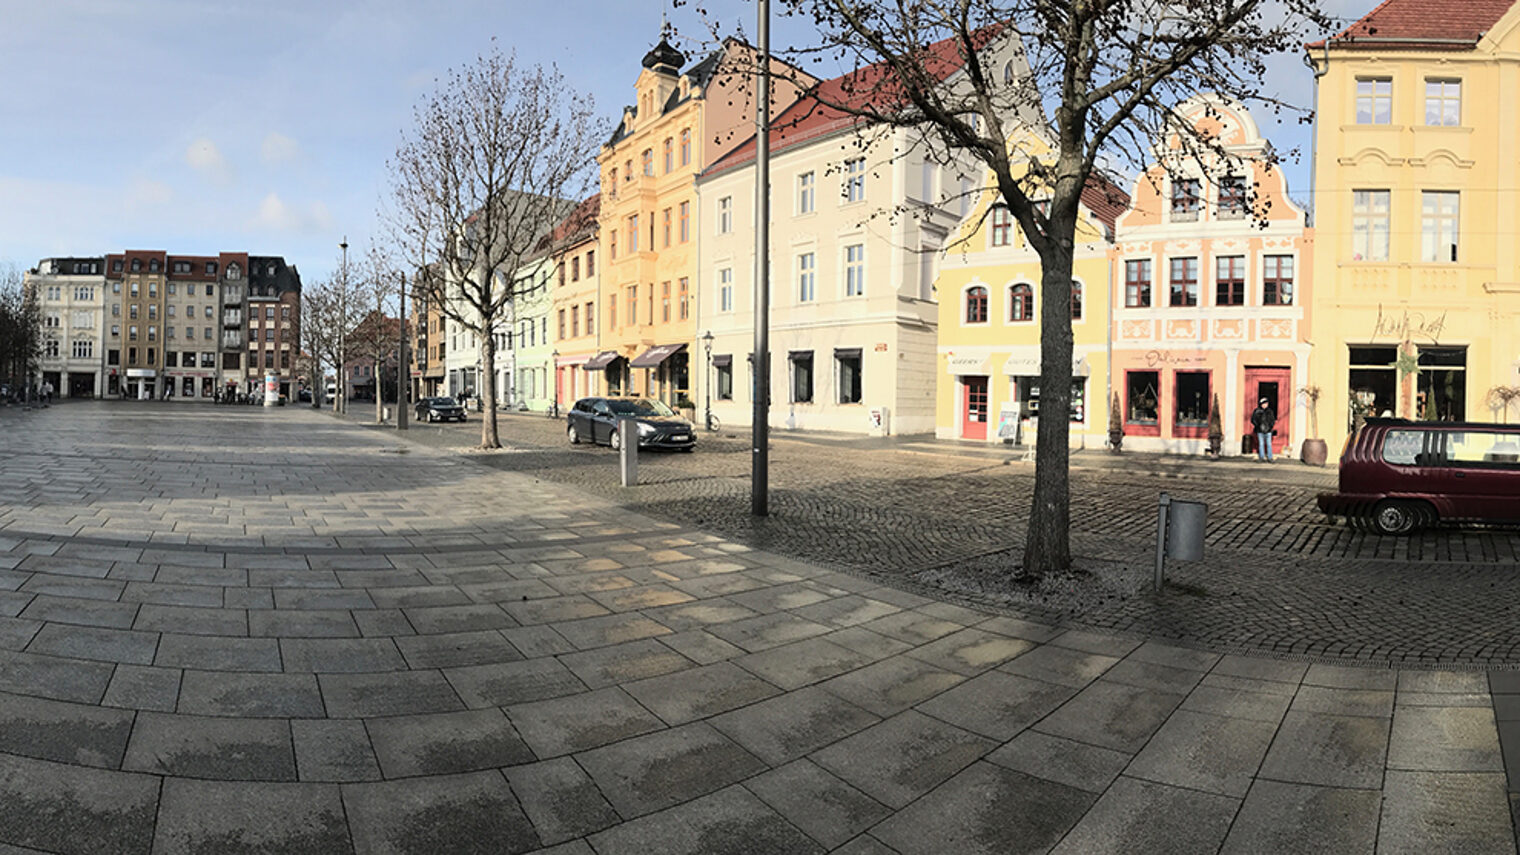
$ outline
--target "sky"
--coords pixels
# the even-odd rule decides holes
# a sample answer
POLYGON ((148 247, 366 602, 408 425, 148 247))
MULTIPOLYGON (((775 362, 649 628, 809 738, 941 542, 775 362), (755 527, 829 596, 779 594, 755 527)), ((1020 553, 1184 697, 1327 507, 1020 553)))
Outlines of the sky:
MULTIPOLYGON (((309 283, 328 276, 337 264, 345 237, 353 255, 377 234, 376 211, 388 191, 387 161, 412 121, 412 109, 446 73, 498 45, 524 63, 558 66, 570 87, 589 96, 609 122, 633 97, 641 57, 659 39, 662 0, 454 0, 444 3, 398 0, 0 0, 0 267, 32 268, 42 258, 156 248, 176 254, 252 253, 284 256, 309 283)), ((1285 165, 1291 196, 1308 198, 1309 126, 1257 114, 1261 129, 1280 151, 1301 148, 1300 158, 1285 165)), ((1278 59, 1266 81, 1269 88, 1306 108, 1312 100, 1313 77, 1297 55, 1278 59)), ((741 0, 711 0, 701 5, 724 32, 755 31, 755 5, 741 0)), ((669 14, 679 33, 702 37, 708 28, 688 3, 669 14)), ((776 47, 807 38, 806 25, 794 19, 776 21, 771 36, 776 47)), ((1374 0, 1323 0, 1328 11, 1353 18, 1371 9, 1374 0)), ((689 42, 681 45, 693 59, 700 54, 689 42)))

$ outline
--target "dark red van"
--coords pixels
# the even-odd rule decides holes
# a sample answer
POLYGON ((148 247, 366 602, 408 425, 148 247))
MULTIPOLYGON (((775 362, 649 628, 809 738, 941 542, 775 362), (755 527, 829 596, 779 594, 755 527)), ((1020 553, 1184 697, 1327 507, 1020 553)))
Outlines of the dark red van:
POLYGON ((1381 534, 1400 535, 1440 522, 1520 523, 1520 426, 1456 422, 1418 422, 1399 419, 1370 419, 1349 438, 1339 464, 1339 491, 1318 495, 1319 509, 1332 516, 1345 516, 1350 523, 1367 522, 1381 534))

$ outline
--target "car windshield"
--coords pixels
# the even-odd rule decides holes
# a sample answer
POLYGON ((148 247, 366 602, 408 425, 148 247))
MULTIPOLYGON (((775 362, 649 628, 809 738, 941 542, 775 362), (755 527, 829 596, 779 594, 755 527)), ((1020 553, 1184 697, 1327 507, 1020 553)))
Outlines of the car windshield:
POLYGON ((609 407, 613 413, 620 415, 647 416, 671 416, 675 413, 666 405, 657 399, 620 399, 606 401, 609 407))
POLYGON ((456 405, 456 401, 454 399, 445 397, 436 397, 425 399, 425 403, 431 406, 452 406, 456 405))

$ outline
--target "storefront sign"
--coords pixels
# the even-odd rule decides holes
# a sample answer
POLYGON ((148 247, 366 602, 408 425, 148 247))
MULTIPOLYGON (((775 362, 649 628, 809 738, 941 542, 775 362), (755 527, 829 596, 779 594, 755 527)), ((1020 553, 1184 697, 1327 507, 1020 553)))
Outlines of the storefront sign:
POLYGON ((1157 350, 1151 350, 1144 355, 1147 366, 1152 368, 1164 365, 1169 366, 1181 366, 1198 365, 1206 363, 1209 357, 1205 354, 1192 352, 1177 352, 1157 350))
MULTIPOLYGON (((1017 377, 1032 377, 1039 376, 1041 372, 1041 358, 1037 355, 1026 355, 1014 354, 1005 361, 1002 368, 1002 373, 1008 376, 1017 377)), ((1073 358, 1072 371, 1073 377, 1085 377, 1090 376, 1091 372, 1090 366, 1085 356, 1078 356, 1073 358)))

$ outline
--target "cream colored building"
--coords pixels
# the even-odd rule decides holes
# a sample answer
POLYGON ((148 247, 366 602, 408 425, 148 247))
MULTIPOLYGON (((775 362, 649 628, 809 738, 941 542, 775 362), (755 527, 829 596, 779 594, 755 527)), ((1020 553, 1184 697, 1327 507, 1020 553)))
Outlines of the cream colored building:
POLYGON ((39 362, 41 379, 52 384, 54 398, 92 398, 104 394, 102 382, 104 302, 105 285, 104 262, 101 257, 83 258, 51 258, 42 260, 38 267, 25 274, 25 288, 36 294, 43 323, 42 352, 39 362))

